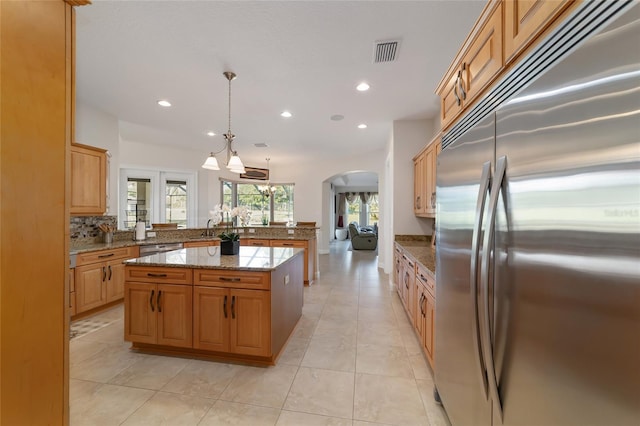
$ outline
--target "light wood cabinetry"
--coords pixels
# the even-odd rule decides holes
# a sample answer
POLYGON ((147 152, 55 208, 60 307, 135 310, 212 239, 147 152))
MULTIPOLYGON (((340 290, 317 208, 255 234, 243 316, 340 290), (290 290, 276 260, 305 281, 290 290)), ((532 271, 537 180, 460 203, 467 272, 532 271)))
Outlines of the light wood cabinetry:
POLYGON ((544 1, 518 0, 511 0, 503 2, 504 12, 504 45, 505 63, 509 63, 524 49, 533 41, 537 34, 543 30, 545 26, 551 22, 567 8, 571 4, 575 2, 571 0, 548 0, 544 1))
POLYGON ((69 316, 72 317, 76 314, 76 305, 75 298, 76 300, 75 285, 75 268, 69 268, 69 272, 68 276, 69 282, 69 316))
POLYGON ((70 197, 71 203, 70 210, 70 214, 75 215, 101 215, 105 213, 106 208, 107 155, 105 150, 85 145, 75 144, 71 144, 71 186, 70 197))
POLYGON ((481 15, 436 89, 441 102, 441 128, 446 131, 474 102, 478 100, 487 89, 515 64, 517 59, 527 52, 539 40, 567 13, 580 2, 573 0, 489 0, 481 15))
POLYGON ((176 347, 192 347, 192 308, 193 288, 189 285, 166 284, 162 283, 162 278, 158 277, 159 284, 126 282, 125 313, 125 340, 176 347))
POLYGON ((266 356, 271 353, 270 342, 270 296, 269 292, 256 290, 230 289, 231 303, 230 344, 230 353, 258 356, 266 356))
POLYGON ((443 129, 457 117, 467 105, 471 103, 501 69, 503 65, 502 26, 502 4, 494 2, 490 2, 488 7, 493 7, 489 10, 490 14, 475 33, 471 41, 463 46, 463 52, 459 53, 454 64, 449 70, 445 77, 436 90, 441 99, 441 123, 443 129))
POLYGON ((414 215, 421 217, 435 217, 436 211, 436 179, 437 157, 440 150, 440 134, 430 142, 426 146, 414 159, 414 215))
POLYGON ((267 239, 261 239, 241 238, 240 243, 241 241, 241 246, 248 246, 265 247, 269 247, 271 242, 267 239))
POLYGON ((75 311, 72 315, 79 314, 108 304, 124 298, 124 282, 125 282, 123 261, 132 258, 139 256, 139 250, 137 246, 123 248, 82 253, 77 256, 76 266, 74 274, 74 296, 75 311))
POLYGON ((220 246, 220 241, 218 240, 212 240, 208 241, 192 241, 184 242, 183 245, 184 248, 205 247, 216 246, 220 246))
POLYGON ((270 247, 287 247, 304 248, 304 283, 309 284, 313 282, 317 273, 316 254, 316 238, 306 240, 299 240, 277 239, 270 240, 270 247))

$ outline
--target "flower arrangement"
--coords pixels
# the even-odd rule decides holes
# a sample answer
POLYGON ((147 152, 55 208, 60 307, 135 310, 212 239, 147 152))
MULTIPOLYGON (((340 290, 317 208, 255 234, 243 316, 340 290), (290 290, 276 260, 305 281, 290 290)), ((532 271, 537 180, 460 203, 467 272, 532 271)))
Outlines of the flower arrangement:
POLYGON ((234 217, 239 217, 240 225, 244 227, 249 223, 251 213, 248 210, 246 206, 240 206, 232 208, 225 204, 222 205, 218 204, 210 212, 210 217, 214 226, 216 226, 221 223, 224 215, 226 224, 224 232, 217 235, 223 241, 239 241, 240 235, 236 231, 234 226, 230 225, 234 217))

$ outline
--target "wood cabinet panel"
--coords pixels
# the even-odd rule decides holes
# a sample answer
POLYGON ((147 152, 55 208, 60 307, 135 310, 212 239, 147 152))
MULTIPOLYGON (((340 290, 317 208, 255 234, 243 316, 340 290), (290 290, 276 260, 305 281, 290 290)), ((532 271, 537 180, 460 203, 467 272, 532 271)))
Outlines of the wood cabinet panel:
POLYGON ((438 94, 441 100, 441 126, 444 128, 451 122, 461 113, 463 106, 460 90, 460 85, 462 84, 459 79, 461 75, 456 68, 450 75, 446 83, 443 88, 438 94))
POLYGON ((229 287, 251 289, 259 289, 268 290, 270 287, 270 276, 269 272, 251 272, 230 270, 196 269, 194 272, 194 284, 202 286, 229 287))
POLYGON ((178 347, 192 347, 192 295, 193 287, 186 285, 179 285, 157 284, 157 302, 156 306, 157 314, 157 344, 178 347))
POLYGON ((98 307, 106 303, 106 289, 104 283, 107 273, 105 265, 99 264, 75 267, 76 307, 76 311, 79 313, 98 307))
POLYGON ((270 293, 265 291, 233 289, 230 290, 231 302, 230 351, 233 353, 256 356, 267 356, 271 354, 270 342, 271 338, 270 307, 270 293))
POLYGON ((435 331, 435 297, 427 290, 425 293, 425 307, 424 309, 425 313, 424 338, 423 347, 428 360, 433 368, 434 366, 434 353, 435 331))
POLYGON ((179 284, 192 284, 192 270, 187 268, 146 267, 144 266, 131 266, 125 269, 125 281, 148 282, 156 283, 179 284))
POLYGON ((241 241, 241 246, 248 246, 269 247, 270 245, 270 241, 265 239, 259 239, 241 238, 240 243, 241 241))
POLYGON ((314 280, 317 267, 315 259, 316 257, 316 238, 308 240, 288 240, 284 239, 280 240, 270 240, 270 247, 287 247, 304 248, 304 283, 309 284, 314 280))
POLYGON ((125 267, 122 261, 113 261, 107 263, 106 295, 106 303, 124 298, 124 287, 125 277, 124 275, 125 267))
POLYGON ((73 215, 102 215, 106 210, 106 190, 107 158, 105 150, 84 145, 71 144, 71 171, 70 213, 73 215))
POLYGON ((125 283, 125 340, 128 341, 146 343, 155 343, 157 334, 157 323, 155 302, 156 294, 156 286, 152 284, 136 283, 125 283))
POLYGON ((517 55, 533 41, 535 37, 546 25, 552 21, 574 1, 568 0, 510 0, 503 3, 504 11, 504 45, 505 63, 512 61, 517 55))
POLYGON ((470 46, 468 53, 464 56, 461 67, 466 94, 466 100, 463 92, 463 102, 468 102, 474 99, 485 87, 501 69, 504 63, 503 58, 502 35, 502 4, 496 8, 491 16, 470 46))
POLYGON ((183 245, 184 248, 207 247, 216 246, 220 246, 220 241, 218 240, 214 240, 210 241, 194 241, 184 242, 183 245))
POLYGON ((121 259, 127 259, 139 257, 139 247, 135 246, 127 247, 120 248, 79 253, 76 258, 76 266, 80 266, 93 263, 109 261, 121 259))
POLYGON ((228 289, 223 288, 194 286, 193 295, 193 320, 193 333, 194 337, 193 344, 193 348, 221 352, 229 352, 229 333, 230 299, 228 289))

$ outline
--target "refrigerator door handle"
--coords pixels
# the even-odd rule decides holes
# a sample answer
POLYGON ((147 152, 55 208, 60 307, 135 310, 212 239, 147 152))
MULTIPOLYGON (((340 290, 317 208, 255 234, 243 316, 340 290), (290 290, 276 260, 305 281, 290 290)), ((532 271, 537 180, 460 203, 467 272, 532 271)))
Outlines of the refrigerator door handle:
POLYGON ((491 178, 491 162, 488 161, 483 164, 476 207, 471 250, 470 276, 472 309, 472 331, 474 347, 477 354, 478 369, 483 387, 484 393, 484 397, 488 399, 488 387, 487 370, 482 352, 482 338, 479 323, 478 300, 477 277, 477 269, 482 222, 486 200, 491 178))
POLYGON ((495 222, 498 200, 502 187, 506 169, 507 158, 504 155, 497 160, 495 175, 491 190, 488 212, 487 223, 487 228, 484 235, 483 244, 483 256, 481 268, 481 287, 483 294, 483 309, 484 313, 483 336, 485 340, 483 344, 488 375, 489 384, 489 388, 491 392, 492 398, 496 405, 500 420, 502 420, 503 416, 502 403, 498 391, 497 377, 495 371, 491 332, 489 294, 489 273, 491 261, 491 248, 494 243, 495 222))

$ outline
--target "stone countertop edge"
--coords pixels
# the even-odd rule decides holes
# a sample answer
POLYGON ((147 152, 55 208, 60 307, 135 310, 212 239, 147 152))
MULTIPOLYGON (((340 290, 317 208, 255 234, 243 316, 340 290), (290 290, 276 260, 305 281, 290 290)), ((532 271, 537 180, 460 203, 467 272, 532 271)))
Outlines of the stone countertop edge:
POLYGON ((435 276, 436 275, 435 254, 435 248, 431 247, 430 237, 426 235, 426 238, 420 239, 396 239, 395 242, 399 245, 411 256, 419 263, 435 276))
MULTIPOLYGON (((77 245, 71 244, 70 254, 76 254, 93 251, 108 250, 134 246, 140 246, 156 244, 189 243, 187 242, 217 241, 221 239, 217 237, 196 237, 186 238, 182 237, 166 238, 156 238, 154 237, 143 240, 132 240, 130 239, 114 241, 110 244, 97 242, 78 244, 77 245)), ((261 236, 247 236, 240 239, 267 239, 290 240, 300 240, 304 241, 312 239, 314 237, 292 236, 283 237, 261 236)))
MULTIPOLYGON (((232 260, 234 263, 238 255, 221 255, 219 260, 223 261, 225 260, 230 264, 226 265, 213 265, 191 264, 168 264, 164 262, 136 263, 136 259, 122 260, 126 266, 141 267, 158 267, 177 268, 200 269, 225 270, 236 271, 270 272, 275 270, 289 262, 297 256, 304 254, 304 249, 298 248, 292 248, 293 254, 281 263, 276 266, 265 267, 243 266, 231 265, 232 260)), ((188 248, 180 250, 198 250, 198 248, 188 248)), ((275 246, 273 249, 278 249, 275 246)))

